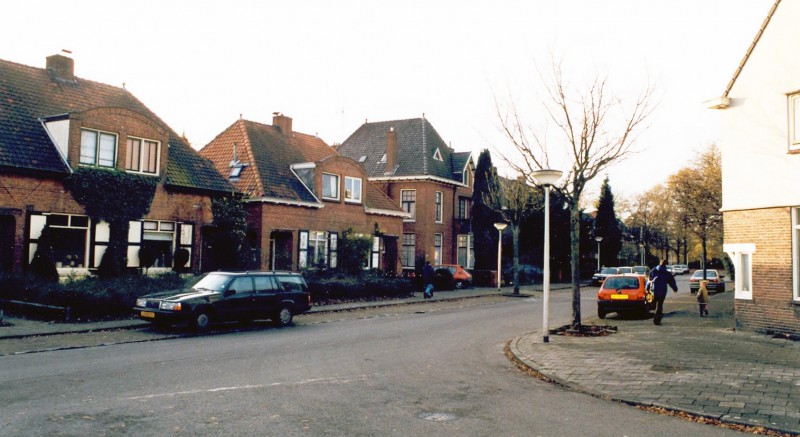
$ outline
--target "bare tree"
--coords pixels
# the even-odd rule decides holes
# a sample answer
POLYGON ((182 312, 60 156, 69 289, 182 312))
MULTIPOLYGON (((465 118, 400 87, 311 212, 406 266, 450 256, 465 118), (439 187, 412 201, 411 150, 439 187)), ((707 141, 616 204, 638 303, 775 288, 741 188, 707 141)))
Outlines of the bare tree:
POLYGON ((609 166, 625 158, 631 153, 638 134, 653 111, 652 98, 654 88, 648 87, 629 105, 606 92, 606 78, 597 78, 585 89, 574 92, 568 88, 563 75, 560 63, 552 62, 552 79, 547 80, 539 74, 546 88, 547 96, 542 102, 546 112, 546 122, 543 128, 534 128, 526 122, 511 98, 505 106, 496 101, 496 110, 501 129, 513 147, 511 153, 498 150, 499 154, 510 167, 521 175, 531 184, 539 185, 533 175, 534 171, 550 167, 549 152, 555 152, 555 147, 564 147, 564 152, 570 158, 571 166, 555 189, 560 191, 567 200, 570 211, 571 267, 573 298, 572 302, 573 328, 579 328, 581 324, 580 295, 580 238, 581 196, 587 184, 609 166), (547 125, 553 123, 557 132, 552 135, 548 133, 547 125))
MULTIPOLYGON (((514 287, 513 294, 519 294, 519 243, 520 225, 528 216, 541 207, 542 201, 532 187, 528 185, 526 179, 522 177, 515 179, 498 177, 499 184, 491 186, 485 196, 484 203, 500 215, 504 221, 508 222, 512 234, 513 250, 513 277, 514 287)), ((498 281, 502 273, 498 272, 498 281)))

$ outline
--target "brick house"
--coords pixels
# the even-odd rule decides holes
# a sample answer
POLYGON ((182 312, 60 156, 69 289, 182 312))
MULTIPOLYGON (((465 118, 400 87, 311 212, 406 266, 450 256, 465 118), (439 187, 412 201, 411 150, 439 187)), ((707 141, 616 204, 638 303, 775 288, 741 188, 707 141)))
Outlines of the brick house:
POLYGON ((800 190, 792 188, 800 185, 800 62, 794 54, 794 45, 800 41, 800 29, 795 20, 800 14, 800 3, 777 0, 774 4, 722 96, 706 102, 708 107, 720 110, 721 120, 720 146, 722 154, 722 208, 724 223, 724 249, 733 262, 735 269, 735 307, 737 328, 765 333, 792 333, 800 336, 800 190))
POLYGON ((401 247, 401 258, 403 269, 414 270, 416 260, 424 258, 435 264, 458 264, 466 268, 474 268, 473 240, 470 228, 470 215, 473 184, 474 164, 470 152, 455 152, 446 144, 427 119, 423 118, 366 123, 361 126, 337 148, 338 152, 355 160, 363 167, 372 182, 409 213, 410 217, 404 220, 401 247))
POLYGON ((0 272, 25 271, 34 254, 38 239, 47 224, 54 237, 54 255, 60 275, 81 275, 98 266, 109 240, 109 224, 102 222, 95 222, 65 189, 63 182, 77 167, 112 169, 159 179, 149 214, 140 220, 129 222, 127 261, 129 267, 139 267, 139 249, 147 246, 158 254, 155 267, 165 269, 172 267, 174 252, 181 247, 190 250, 191 256, 186 268, 201 270, 199 254, 201 227, 212 222, 210 202, 212 196, 233 190, 232 186, 160 119, 125 89, 83 79, 74 76, 74 60, 62 55, 47 57, 45 69, 0 60, 0 272))
POLYGON ((201 150, 200 154, 213 162, 219 172, 230 177, 231 182, 248 197, 246 208, 251 246, 258 248, 256 256, 262 269, 293 270, 316 267, 338 268, 337 246, 343 231, 350 228, 354 234, 373 238, 373 249, 364 266, 396 273, 399 265, 398 241, 402 233, 404 213, 400 207, 369 181, 363 169, 353 160, 339 154, 319 137, 292 131, 292 118, 276 113, 271 125, 240 119, 227 128, 201 150))

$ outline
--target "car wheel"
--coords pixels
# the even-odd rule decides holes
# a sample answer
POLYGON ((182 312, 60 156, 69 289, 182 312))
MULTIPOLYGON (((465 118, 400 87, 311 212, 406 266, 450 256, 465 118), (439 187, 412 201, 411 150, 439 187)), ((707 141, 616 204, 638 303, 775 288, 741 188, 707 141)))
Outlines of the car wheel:
POLYGON ((605 319, 607 312, 601 309, 598 309, 598 317, 601 319, 605 319))
POLYGON ((293 313, 292 309, 287 305, 283 305, 280 309, 275 315, 273 319, 275 324, 282 327, 287 326, 291 324, 293 319, 293 313))
POLYGON ((201 332, 207 330, 211 322, 211 316, 208 310, 203 308, 197 310, 193 313, 192 322, 192 327, 196 330, 201 332))
POLYGON ((459 280, 460 281, 456 281, 455 284, 454 283, 456 289, 463 289, 464 287, 464 282, 459 280))

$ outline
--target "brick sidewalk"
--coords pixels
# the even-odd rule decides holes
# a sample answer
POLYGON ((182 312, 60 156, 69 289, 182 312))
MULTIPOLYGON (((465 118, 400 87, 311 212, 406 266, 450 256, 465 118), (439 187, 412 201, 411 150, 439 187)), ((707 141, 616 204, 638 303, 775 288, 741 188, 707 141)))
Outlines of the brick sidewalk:
POLYGON ((709 305, 711 317, 700 319, 694 297, 686 292, 672 296, 665 303, 665 315, 662 326, 653 325, 652 318, 591 320, 584 322, 618 326, 620 332, 604 337, 569 337, 550 334, 550 343, 543 343, 541 332, 532 332, 515 339, 510 344, 511 351, 520 363, 559 383, 576 390, 594 395, 631 403, 683 411, 728 422, 759 426, 800 435, 800 343, 756 334, 733 331, 733 292, 712 296, 709 305))

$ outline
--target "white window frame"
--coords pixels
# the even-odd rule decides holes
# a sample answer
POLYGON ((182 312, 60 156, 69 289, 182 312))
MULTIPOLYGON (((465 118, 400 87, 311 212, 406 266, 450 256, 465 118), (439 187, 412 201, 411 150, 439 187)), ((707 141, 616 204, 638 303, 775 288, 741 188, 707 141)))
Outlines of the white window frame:
POLYGON ((401 193, 400 198, 401 202, 401 208, 405 211, 410 214, 409 218, 402 219, 407 222, 411 222, 415 221, 416 213, 416 189, 401 189, 401 193), (403 194, 407 192, 413 192, 413 201, 406 201, 403 194), (405 207, 408 205, 408 208, 405 207))
POLYGON ((307 261, 310 267, 319 268, 327 267, 328 261, 328 233, 324 231, 310 231, 308 236, 307 257, 307 261))
POLYGON ((126 143, 127 147, 126 154, 125 168, 127 173, 132 173, 148 175, 160 175, 160 162, 161 142, 156 140, 132 136, 128 136, 126 143), (156 145, 155 150, 155 171, 153 172, 143 170, 145 161, 143 151, 147 143, 153 143, 156 145), (131 164, 135 158, 131 156, 131 141, 139 141, 140 143, 138 158, 138 170, 129 169, 128 157, 131 157, 131 164))
POLYGON ((345 202, 354 203, 362 203, 363 180, 360 178, 345 176, 345 202))
MULTIPOLYGON (((737 244, 724 244, 723 249, 731 259, 734 267, 735 275, 734 287, 735 295, 735 299, 748 300, 752 300, 753 289, 752 282, 753 277, 752 275, 753 255, 756 251, 755 244, 747 243, 739 243, 737 244)), ((796 229, 794 234, 797 235, 796 229)))
POLYGON ((788 117, 787 123, 788 127, 788 145, 789 150, 800 150, 800 91, 787 95, 788 117))
POLYGON ((442 161, 443 163, 443 158, 439 148, 437 148, 434 153, 433 155, 433 159, 438 161, 442 161))
POLYGON ((118 135, 114 133, 93 129, 81 128, 81 139, 79 147, 79 165, 106 168, 115 168, 116 166, 118 151, 118 135), (113 137, 113 155, 111 165, 104 165, 100 164, 101 140, 104 135, 107 136, 113 137), (84 133, 91 133, 95 134, 94 155, 91 157, 93 162, 88 162, 84 160, 84 133))
POLYGON ((326 173, 322 173, 322 198, 328 200, 339 200, 339 193, 340 177, 338 174, 326 173), (335 190, 334 196, 326 195, 326 176, 334 178, 335 184, 329 187, 335 190))
POLYGON ((401 263, 404 269, 411 269, 415 268, 416 252, 416 234, 412 233, 404 233, 402 238, 401 245, 401 263), (409 255, 409 249, 410 251, 410 260, 408 259, 409 255))
POLYGON ((435 210, 436 214, 435 221, 437 223, 443 223, 443 192, 439 191, 435 191, 435 210))

